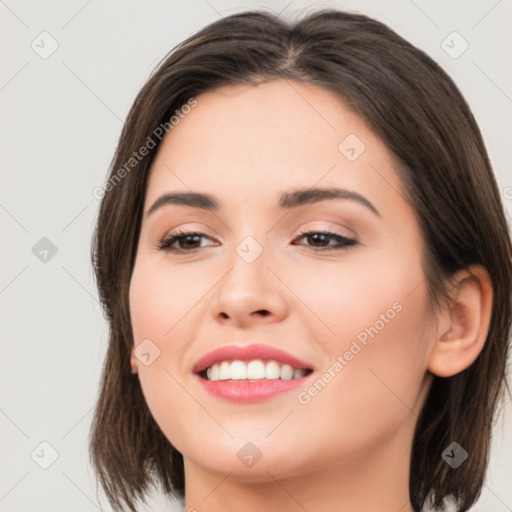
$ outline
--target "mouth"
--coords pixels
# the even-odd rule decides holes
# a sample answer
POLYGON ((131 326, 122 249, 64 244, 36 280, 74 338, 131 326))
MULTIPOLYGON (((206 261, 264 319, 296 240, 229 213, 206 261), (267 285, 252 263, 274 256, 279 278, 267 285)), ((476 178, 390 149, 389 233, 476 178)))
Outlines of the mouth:
POLYGON ((249 361, 235 360, 225 360, 215 363, 197 374, 202 378, 211 381, 216 381, 220 380, 225 381, 258 380, 275 380, 279 379, 286 380, 298 379, 311 374, 313 370, 310 368, 295 368, 289 364, 280 362, 272 359, 267 360, 259 359, 254 359, 249 361))
POLYGON ((288 353, 267 345, 253 344, 244 346, 226 346, 215 350, 203 357, 194 365, 193 370, 205 390, 212 396, 233 402, 246 403, 262 401, 300 386, 315 370, 312 364, 303 361, 288 353))

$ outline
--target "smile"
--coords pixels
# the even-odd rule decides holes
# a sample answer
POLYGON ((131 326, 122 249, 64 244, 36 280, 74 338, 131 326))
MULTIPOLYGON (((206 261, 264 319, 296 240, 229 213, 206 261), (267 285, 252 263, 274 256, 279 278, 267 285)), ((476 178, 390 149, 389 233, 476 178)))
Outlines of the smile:
POLYGON ((301 385, 314 372, 314 366, 286 352, 269 345, 252 344, 243 346, 232 345, 221 347, 205 355, 194 365, 193 372, 197 377, 202 387, 212 396, 233 402, 246 403, 262 401, 284 392, 289 391, 301 385))
POLYGON ((224 380, 274 380, 278 379, 287 380, 301 378, 313 370, 301 368, 295 368, 288 364, 283 364, 273 360, 254 359, 250 361, 243 361, 239 360, 229 361, 224 361, 214 364, 201 373, 202 376, 211 381, 224 380))

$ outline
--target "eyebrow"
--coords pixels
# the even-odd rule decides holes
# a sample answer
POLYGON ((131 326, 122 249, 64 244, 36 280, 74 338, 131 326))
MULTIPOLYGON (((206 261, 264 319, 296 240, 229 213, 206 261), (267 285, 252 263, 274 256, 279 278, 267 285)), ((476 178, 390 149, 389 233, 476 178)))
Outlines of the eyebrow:
MULTIPOLYGON (((364 206, 377 216, 381 217, 380 213, 368 199, 356 192, 350 190, 339 188, 304 188, 283 193, 279 198, 278 205, 280 209, 291 209, 326 200, 341 199, 354 201, 364 206)), ((174 192, 164 194, 155 201, 146 214, 148 216, 160 208, 166 205, 182 205, 200 209, 207 211, 220 211, 220 204, 213 195, 196 192, 174 192)))

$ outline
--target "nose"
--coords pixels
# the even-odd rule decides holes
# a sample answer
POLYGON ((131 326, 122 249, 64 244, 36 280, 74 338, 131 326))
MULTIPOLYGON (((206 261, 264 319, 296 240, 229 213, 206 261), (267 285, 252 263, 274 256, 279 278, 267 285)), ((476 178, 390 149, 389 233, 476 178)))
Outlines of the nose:
POLYGON ((286 288, 278 277, 279 272, 267 266, 269 262, 265 250, 252 262, 247 261, 237 253, 233 256, 231 268, 221 280, 216 289, 217 293, 212 306, 212 313, 217 321, 239 327, 246 327, 258 323, 271 323, 278 322, 284 319, 288 313, 288 306, 286 296, 286 288))

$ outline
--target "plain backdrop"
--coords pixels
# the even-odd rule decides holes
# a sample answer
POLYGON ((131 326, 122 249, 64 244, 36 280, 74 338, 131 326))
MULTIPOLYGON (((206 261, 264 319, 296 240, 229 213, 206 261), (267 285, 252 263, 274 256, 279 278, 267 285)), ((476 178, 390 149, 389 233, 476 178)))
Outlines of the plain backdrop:
MULTIPOLYGON (((89 463, 87 439, 107 342, 107 325, 100 309, 90 261, 90 242, 99 204, 92 191, 104 183, 123 122, 135 96, 156 64, 179 42, 220 17, 253 8, 269 9, 286 14, 314 7, 340 7, 375 16, 433 57, 453 78, 465 96, 480 124, 509 216, 512 209, 511 136, 512 92, 511 67, 512 29, 510 0, 451 1, 397 0, 311 2, 298 0, 266 1, 192 0, 188 1, 78 0, 67 1, 1 0, 0 5, 1 72, 0 77, 1 183, 0 194, 1 250, 0 300, 1 310, 0 399, 0 512, 88 512, 111 510, 97 485, 89 463)), ((512 512, 512 402, 505 405, 495 430, 490 468, 482 496, 474 512, 512 512)), ((173 510, 156 497, 148 510, 173 510)))

